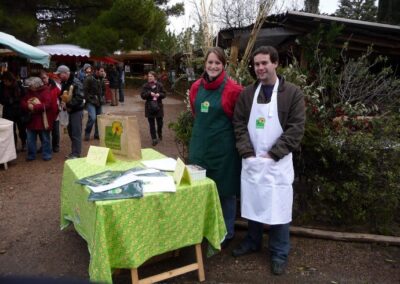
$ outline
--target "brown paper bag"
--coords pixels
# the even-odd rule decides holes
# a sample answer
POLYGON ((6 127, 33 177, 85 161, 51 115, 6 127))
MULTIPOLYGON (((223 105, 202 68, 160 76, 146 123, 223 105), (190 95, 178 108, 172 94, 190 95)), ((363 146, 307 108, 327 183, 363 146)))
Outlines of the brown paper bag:
POLYGON ((44 111, 42 113, 42 118, 44 126, 45 131, 46 130, 49 130, 50 127, 49 126, 48 118, 47 117, 46 109, 44 106, 44 111))
POLYGON ((138 121, 136 116, 132 116, 117 114, 103 114, 97 116, 100 139, 100 145, 111 149, 114 155, 131 160, 141 160, 141 142, 138 121))

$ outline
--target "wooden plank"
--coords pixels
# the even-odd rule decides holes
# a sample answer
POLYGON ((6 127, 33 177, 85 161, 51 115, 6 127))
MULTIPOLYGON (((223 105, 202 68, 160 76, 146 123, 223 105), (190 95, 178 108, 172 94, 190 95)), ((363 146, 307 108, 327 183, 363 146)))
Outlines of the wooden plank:
POLYGON ((317 229, 313 229, 297 227, 292 226, 289 231, 293 234, 304 236, 321 238, 326 239, 342 241, 367 242, 377 242, 400 246, 400 237, 387 236, 370 234, 356 233, 342 232, 326 231, 317 229))
POLYGON ((136 276, 137 274, 137 269, 132 269, 132 283, 135 284, 148 284, 157 282, 177 276, 193 271, 198 270, 199 267, 197 263, 192 263, 194 264, 187 265, 182 267, 158 274, 137 281, 136 283, 133 277, 135 276, 133 270, 136 270, 136 276))
MULTIPOLYGON (((324 230, 290 226, 290 233, 294 235, 332 240, 341 241, 363 242, 380 243, 384 243, 386 244, 400 246, 400 237, 380 235, 359 233, 328 231, 324 230)), ((235 226, 242 228, 247 228, 247 222, 240 220, 235 221, 235 226)), ((268 225, 265 225, 263 229, 268 230, 268 225)))
POLYGON ((235 68, 236 69, 238 61, 239 50, 240 44, 240 36, 241 35, 237 36, 232 39, 230 55, 229 64, 233 69, 233 72, 235 68))
POLYGON ((203 261, 202 255, 201 244, 196 244, 195 246, 196 254, 196 258, 198 266, 198 272, 199 282, 201 282, 205 281, 205 275, 203 261))

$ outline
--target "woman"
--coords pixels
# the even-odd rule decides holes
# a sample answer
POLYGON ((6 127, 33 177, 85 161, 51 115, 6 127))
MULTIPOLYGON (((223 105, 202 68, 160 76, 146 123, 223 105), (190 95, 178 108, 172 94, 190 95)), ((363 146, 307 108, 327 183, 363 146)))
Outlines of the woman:
POLYGON ((40 77, 44 84, 44 85, 48 87, 51 95, 51 108, 48 112, 50 119, 53 123, 53 126, 51 134, 51 140, 53 152, 59 152, 60 146, 60 127, 59 114, 61 110, 61 105, 59 97, 61 93, 61 85, 57 84, 55 80, 51 79, 48 74, 45 70, 40 70, 40 77))
POLYGON ((3 118, 10 120, 14 122, 13 126, 14 136, 15 145, 17 145, 17 127, 18 129, 18 134, 21 142, 21 146, 20 150, 23 151, 25 150, 27 136, 26 135, 26 123, 28 119, 28 116, 22 112, 20 104, 22 99, 24 95, 24 90, 21 84, 11 72, 5 71, 2 76, 0 86, 0 102, 3 106, 3 118))
POLYGON ((53 126, 53 122, 51 119, 51 115, 49 112, 51 109, 51 94, 49 88, 43 84, 43 81, 38 77, 29 77, 25 82, 28 87, 28 91, 20 103, 23 110, 31 112, 31 119, 27 125, 27 145, 28 150, 26 161, 32 161, 36 159, 36 155, 37 149, 36 144, 37 140, 37 136, 39 136, 42 143, 42 157, 44 161, 49 161, 52 157, 52 148, 50 140, 50 133, 53 126))
POLYGON ((111 101, 111 106, 117 106, 118 104, 118 92, 119 84, 118 73, 115 65, 111 65, 110 69, 107 72, 108 78, 112 96, 111 101))
POLYGON ((196 164, 206 169, 207 176, 216 182, 220 199, 225 222, 227 229, 227 234, 224 241, 221 246, 225 248, 234 237, 234 224, 236 213, 236 198, 240 191, 240 161, 238 153, 235 146, 235 140, 232 119, 234 108, 242 87, 228 77, 224 69, 226 61, 225 55, 222 49, 215 47, 208 50, 205 59, 205 71, 200 79, 195 82, 191 87, 189 95, 191 108, 195 119, 189 149, 189 163, 196 164))
POLYGON ((153 70, 148 73, 148 82, 143 85, 141 95, 142 99, 146 100, 145 107, 145 115, 148 119, 152 141, 152 145, 154 146, 158 144, 158 142, 162 140, 162 136, 163 118, 164 115, 162 99, 166 98, 166 95, 162 84, 156 80, 156 74, 153 70), (156 132, 159 135, 157 140, 156 132), (157 122, 157 130, 155 124, 157 122))

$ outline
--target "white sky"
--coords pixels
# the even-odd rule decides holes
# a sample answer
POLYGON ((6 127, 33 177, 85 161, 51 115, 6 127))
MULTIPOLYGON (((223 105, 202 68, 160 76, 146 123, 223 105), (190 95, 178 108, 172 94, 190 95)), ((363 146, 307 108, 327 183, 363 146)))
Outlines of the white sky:
MULTIPOLYGON (((170 25, 168 26, 170 30, 177 34, 183 31, 182 30, 194 25, 195 21, 193 20, 195 16, 193 11, 195 9, 192 3, 192 0, 171 0, 170 3, 172 4, 183 1, 185 5, 185 15, 178 17, 169 17, 170 25)), ((319 9, 321 13, 325 13, 330 14, 335 12, 338 7, 340 0, 320 0, 319 9)), ((287 5, 291 6, 293 3, 301 9, 304 4, 304 0, 286 0, 287 5)), ((196 2, 200 3, 200 1, 196 0, 196 2)), ((218 1, 220 0, 213 0, 218 1)))

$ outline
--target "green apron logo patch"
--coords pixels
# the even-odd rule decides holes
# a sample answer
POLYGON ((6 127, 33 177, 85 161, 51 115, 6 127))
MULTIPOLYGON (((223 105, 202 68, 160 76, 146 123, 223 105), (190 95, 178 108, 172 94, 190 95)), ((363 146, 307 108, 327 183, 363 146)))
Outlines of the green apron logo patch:
POLYGON ((208 113, 209 108, 210 104, 208 101, 204 101, 206 102, 201 103, 201 112, 206 113, 208 113))
POLYGON ((256 122, 256 129, 264 129, 265 123, 265 118, 261 117, 257 119, 256 122))
POLYGON ((111 126, 106 126, 105 129, 105 144, 108 148, 117 150, 121 150, 121 134, 123 133, 123 129, 122 124, 120 121, 114 121, 111 126))

